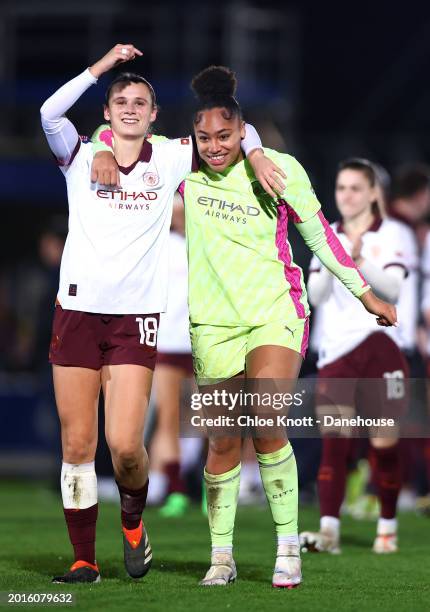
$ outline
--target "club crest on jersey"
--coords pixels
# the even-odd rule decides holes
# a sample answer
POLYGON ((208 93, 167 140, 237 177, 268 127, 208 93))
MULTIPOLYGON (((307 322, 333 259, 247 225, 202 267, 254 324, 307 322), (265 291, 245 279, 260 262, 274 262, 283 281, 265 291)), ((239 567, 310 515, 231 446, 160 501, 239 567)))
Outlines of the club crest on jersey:
POLYGON ((153 172, 146 172, 143 176, 143 180, 146 186, 153 187, 157 185, 159 181, 159 175, 153 172))

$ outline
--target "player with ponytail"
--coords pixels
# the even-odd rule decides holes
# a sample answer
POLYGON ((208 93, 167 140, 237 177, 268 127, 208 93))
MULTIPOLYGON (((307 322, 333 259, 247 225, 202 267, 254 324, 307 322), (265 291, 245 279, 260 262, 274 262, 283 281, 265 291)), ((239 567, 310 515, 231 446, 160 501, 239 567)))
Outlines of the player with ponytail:
MULTIPOLYGON (((199 171, 187 176, 182 189, 185 205, 189 260, 189 300, 192 346, 197 380, 204 390, 204 384, 243 375, 253 390, 260 389, 261 379, 282 379, 294 386, 307 348, 309 312, 302 271, 294 262, 287 236, 288 220, 294 223, 308 246, 330 270, 383 326, 395 324, 395 309, 375 296, 351 259, 343 249, 326 220, 304 169, 293 157, 266 148, 263 152, 286 173, 286 188, 280 196, 273 198, 263 193, 239 147, 244 127, 241 109, 235 97, 237 79, 229 68, 210 66, 191 81, 197 100, 194 116, 194 131, 201 163, 199 171)), ((273 518, 277 539, 277 551, 272 586, 291 588, 301 583, 301 567, 297 532, 298 496, 297 470, 293 450, 283 431, 271 432, 266 431, 253 438, 262 480, 273 518)), ((211 566, 201 585, 225 585, 237 576, 232 554, 234 520, 239 488, 241 439, 225 435, 210 438, 204 477, 207 491, 208 514, 212 545, 211 566)))

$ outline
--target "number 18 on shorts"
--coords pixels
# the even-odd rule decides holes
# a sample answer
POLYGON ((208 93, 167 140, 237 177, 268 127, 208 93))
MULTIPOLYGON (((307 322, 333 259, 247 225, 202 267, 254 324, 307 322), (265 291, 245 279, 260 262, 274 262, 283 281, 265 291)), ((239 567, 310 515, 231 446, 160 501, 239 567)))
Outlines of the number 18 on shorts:
POLYGON ((98 370, 104 365, 111 365, 132 364, 144 366, 152 370, 155 366, 157 349, 157 336, 159 321, 159 314, 140 314, 112 315, 66 310, 57 304, 55 311, 49 357, 50 363, 66 366, 84 367, 98 370))

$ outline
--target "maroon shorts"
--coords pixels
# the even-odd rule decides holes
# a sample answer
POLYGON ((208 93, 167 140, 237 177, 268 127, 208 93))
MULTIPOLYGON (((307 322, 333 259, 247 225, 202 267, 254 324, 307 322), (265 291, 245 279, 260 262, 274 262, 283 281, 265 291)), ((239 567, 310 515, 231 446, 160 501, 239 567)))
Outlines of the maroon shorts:
POLYGON ((63 309, 60 305, 56 305, 53 324, 52 336, 49 353, 49 361, 53 364, 67 366, 83 367, 98 370, 105 365, 111 365, 132 364, 144 366, 152 370, 155 366, 157 351, 157 334, 159 319, 159 314, 146 314, 108 315, 69 310, 63 309))
POLYGON ((191 376, 194 376, 193 362, 191 353, 167 353, 158 351, 156 365, 166 365, 181 369, 191 376))
POLYGON ((404 415, 408 406, 407 387, 404 381, 409 375, 409 369, 406 359, 394 341, 386 334, 382 332, 376 332, 369 336, 353 350, 335 361, 321 368, 318 373, 317 394, 317 404, 322 406, 331 404, 356 407, 356 413, 366 417, 379 418, 383 417, 387 418, 404 415))

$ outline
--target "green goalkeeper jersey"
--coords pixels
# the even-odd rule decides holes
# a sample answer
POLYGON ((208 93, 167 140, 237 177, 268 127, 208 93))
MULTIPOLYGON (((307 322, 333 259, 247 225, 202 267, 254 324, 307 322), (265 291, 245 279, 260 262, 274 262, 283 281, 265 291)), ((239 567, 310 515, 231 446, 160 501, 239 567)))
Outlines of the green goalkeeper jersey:
MULTIPOLYGON (((249 327, 262 325, 269 321, 284 321, 286 326, 290 321, 307 318, 309 312, 302 270, 294 262, 288 238, 288 220, 293 221, 308 247, 354 296, 359 298, 370 288, 349 255, 345 251, 322 213, 321 208, 305 171, 294 157, 265 148, 263 152, 285 171, 287 178, 284 193, 275 201, 265 193, 246 159, 218 174, 204 164, 200 170, 189 174, 179 189, 184 197, 189 268, 189 306, 191 323, 212 325, 249 327)), ((102 125, 93 136, 94 152, 102 150, 112 151, 113 141, 109 126, 102 125)), ((165 138, 152 136, 153 141, 165 138)))
POLYGON ((189 265, 189 305, 191 322, 232 326, 254 326, 277 320, 289 320, 308 317, 309 311, 302 269, 294 263, 291 247, 288 241, 288 219, 303 223, 318 213, 320 206, 305 170, 294 157, 264 148, 265 155, 273 160, 287 175, 285 192, 277 202, 263 191, 246 159, 220 173, 216 173, 206 166, 188 176, 181 189, 185 202, 187 242, 189 265))

